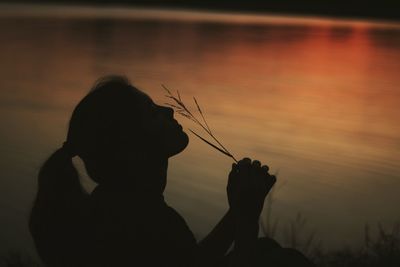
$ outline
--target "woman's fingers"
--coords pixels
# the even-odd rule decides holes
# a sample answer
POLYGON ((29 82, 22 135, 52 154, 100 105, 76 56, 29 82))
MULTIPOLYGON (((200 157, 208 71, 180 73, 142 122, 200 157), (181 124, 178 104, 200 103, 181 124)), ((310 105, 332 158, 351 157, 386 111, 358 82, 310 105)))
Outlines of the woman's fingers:
POLYGON ((261 168, 267 172, 269 171, 269 167, 267 165, 263 165, 261 168))
POLYGON ((270 188, 274 185, 276 181, 276 176, 268 174, 269 168, 267 165, 262 165, 260 161, 256 160, 252 161, 251 159, 246 157, 241 160, 236 164, 232 164, 232 171, 238 174, 238 179, 242 185, 253 186, 257 186, 263 184, 270 188))
POLYGON ((256 160, 255 159, 252 163, 253 168, 260 168, 261 166, 261 165, 260 161, 256 160))
POLYGON ((266 187, 265 186, 266 192, 264 193, 268 194, 268 193, 274 185, 276 182, 276 176, 272 175, 269 175, 264 178, 264 182, 266 187))
POLYGON ((232 166, 232 170, 236 170, 236 171, 244 174, 248 174, 249 170, 253 175, 257 175, 261 174, 264 175, 268 175, 269 167, 266 165, 261 166, 261 161, 257 160, 252 161, 251 159, 246 157, 239 161, 236 165, 234 163, 232 166))
POLYGON ((276 177, 268 173, 269 169, 268 165, 262 165, 261 161, 255 160, 253 161, 249 158, 244 158, 236 164, 232 164, 232 169, 229 175, 227 190, 229 204, 232 209, 242 210, 244 213, 249 212, 253 213, 257 217, 261 211, 264 200, 268 193, 276 182, 276 177))
POLYGON ((265 185, 268 190, 269 191, 273 186, 276 182, 276 176, 274 175, 270 175, 268 171, 269 171, 269 167, 267 165, 260 166, 261 165, 262 164, 258 165, 259 162, 253 162, 253 166, 259 166, 258 170, 261 175, 258 180, 265 185))
POLYGON ((268 178, 269 183, 271 186, 271 187, 276 183, 276 179, 277 180, 275 175, 269 175, 268 178))
POLYGON ((238 167, 236 163, 233 163, 232 166, 232 171, 237 171, 238 169, 238 167))
POLYGON ((238 162, 238 165, 241 166, 247 165, 251 164, 251 159, 246 157, 244 158, 238 162))
POLYGON ((237 163, 242 164, 246 162, 250 162, 252 160, 250 158, 246 157, 242 158, 244 159, 239 160, 239 162, 237 163))
POLYGON ((249 172, 251 165, 251 159, 249 158, 243 158, 243 159, 239 161, 237 165, 238 167, 238 172, 242 175, 248 176, 249 172))
POLYGON ((245 157, 244 159, 243 157, 243 162, 247 163, 245 164, 250 164, 251 163, 251 159, 247 157, 245 157))

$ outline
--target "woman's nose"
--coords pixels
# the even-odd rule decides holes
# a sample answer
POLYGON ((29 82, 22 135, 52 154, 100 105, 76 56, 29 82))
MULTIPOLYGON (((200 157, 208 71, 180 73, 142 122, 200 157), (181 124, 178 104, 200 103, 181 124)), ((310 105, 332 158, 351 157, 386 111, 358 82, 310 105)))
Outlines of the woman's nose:
POLYGON ((167 117, 172 118, 173 118, 174 112, 174 111, 171 107, 167 107, 163 106, 162 109, 163 107, 163 112, 165 113, 167 117))

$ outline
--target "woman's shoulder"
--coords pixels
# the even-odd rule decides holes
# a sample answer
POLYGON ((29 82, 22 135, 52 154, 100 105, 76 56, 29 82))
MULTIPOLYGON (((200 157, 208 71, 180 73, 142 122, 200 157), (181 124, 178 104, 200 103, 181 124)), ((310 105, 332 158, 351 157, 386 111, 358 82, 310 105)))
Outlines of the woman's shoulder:
POLYGON ((181 214, 179 214, 177 210, 167 205, 165 205, 163 217, 161 221, 162 227, 161 231, 165 241, 171 246, 175 249, 181 250, 183 251, 188 250, 192 250, 197 244, 195 237, 189 226, 186 221, 181 214))
POLYGON ((172 207, 166 204, 163 210, 163 211, 165 218, 165 219, 170 220, 171 223, 182 226, 190 230, 188 225, 186 221, 180 213, 172 207))

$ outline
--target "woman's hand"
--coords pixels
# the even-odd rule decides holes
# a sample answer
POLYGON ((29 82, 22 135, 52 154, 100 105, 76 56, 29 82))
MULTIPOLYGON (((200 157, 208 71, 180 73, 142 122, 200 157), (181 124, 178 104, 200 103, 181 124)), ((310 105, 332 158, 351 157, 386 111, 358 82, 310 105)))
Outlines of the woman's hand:
POLYGON ((259 217, 262 210, 265 198, 276 181, 276 177, 268 173, 269 168, 266 165, 262 166, 260 162, 256 160, 252 161, 248 158, 244 158, 237 163, 239 164, 233 164, 229 177, 227 188, 228 202, 233 213, 242 218, 245 218, 253 220, 258 220, 259 217))

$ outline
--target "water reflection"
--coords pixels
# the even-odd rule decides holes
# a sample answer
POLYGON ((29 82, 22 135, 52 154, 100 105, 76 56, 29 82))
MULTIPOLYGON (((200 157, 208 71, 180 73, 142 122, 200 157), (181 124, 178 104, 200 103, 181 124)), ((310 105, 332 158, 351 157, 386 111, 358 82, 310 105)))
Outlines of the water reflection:
POLYGON ((386 29, 378 28, 376 29, 369 29, 368 32, 369 37, 374 44, 378 46, 382 46, 386 48, 387 49, 391 48, 392 49, 397 50, 400 44, 400 29, 386 29))
MULTIPOLYGON (((274 204, 274 216, 281 218, 282 224, 300 211, 317 230, 319 236, 327 246, 345 243, 354 244, 362 238, 362 226, 366 221, 389 223, 399 219, 397 209, 393 203, 398 203, 400 141, 399 108, 400 30, 342 23, 338 25, 311 23, 293 23, 293 19, 271 23, 240 23, 138 19, 108 19, 1 18, 0 25, 1 96, 0 101, 2 130, 0 134, 2 156, 0 203, 9 221, 4 223, 5 246, 29 242, 24 219, 35 191, 35 174, 39 165, 52 150, 62 144, 69 115, 72 109, 99 76, 112 73, 124 74, 131 78, 133 83, 148 92, 159 103, 166 102, 160 84, 164 83, 173 89, 180 89, 187 101, 194 95, 199 99, 215 131, 237 157, 249 155, 269 163, 273 171, 280 170, 280 178, 288 182, 280 191, 274 204), (28 131, 33 138, 27 138, 23 133, 28 131)), ((167 195, 170 202, 185 216, 195 232, 200 236, 207 232, 226 208, 225 187, 230 161, 192 137, 190 148, 171 162, 170 178, 167 195)), ((188 122, 182 121, 186 127, 193 127, 188 122)))
POLYGON ((330 29, 330 34, 333 40, 334 39, 336 41, 345 41, 348 39, 350 39, 353 33, 353 28, 350 26, 332 26, 330 29))

